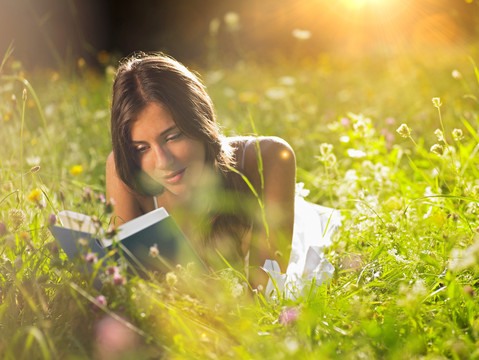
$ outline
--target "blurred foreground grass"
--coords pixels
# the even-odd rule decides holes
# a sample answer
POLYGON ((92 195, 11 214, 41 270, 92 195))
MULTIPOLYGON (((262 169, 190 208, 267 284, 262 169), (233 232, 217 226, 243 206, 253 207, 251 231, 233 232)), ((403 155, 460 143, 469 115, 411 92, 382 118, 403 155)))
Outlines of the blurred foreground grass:
POLYGON ((78 272, 58 249, 46 227, 50 214, 68 208, 104 219, 104 162, 110 150, 109 129, 109 101, 112 67, 97 72, 83 65, 67 73, 48 71, 24 74, 21 64, 10 60, 5 64, 0 77, 0 124, 2 140, 0 159, 0 356, 7 359, 36 358, 185 358, 198 359, 303 358, 307 359, 350 358, 479 358, 479 306, 477 298, 479 245, 478 106, 479 89, 478 50, 474 47, 370 58, 327 55, 300 63, 255 64, 242 62, 232 69, 199 69, 215 103, 219 120, 227 135, 251 133, 251 119, 259 134, 283 136, 297 153, 298 179, 310 193, 306 199, 342 210, 344 224, 327 255, 337 271, 330 283, 296 302, 280 298, 267 302, 260 293, 249 293, 237 273, 227 269, 210 278, 197 278, 186 269, 178 269, 165 279, 117 278, 105 274, 106 284, 100 293, 91 286, 92 279, 78 272), (404 123, 403 136, 395 132, 404 123))

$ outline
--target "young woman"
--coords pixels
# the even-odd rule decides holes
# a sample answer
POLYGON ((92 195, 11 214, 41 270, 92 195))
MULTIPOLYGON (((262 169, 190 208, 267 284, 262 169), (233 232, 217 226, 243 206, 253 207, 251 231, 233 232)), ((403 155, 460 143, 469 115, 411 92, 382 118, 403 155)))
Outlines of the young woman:
POLYGON ((126 60, 119 68, 113 85, 111 117, 112 152, 108 158, 106 167, 107 197, 114 199, 114 222, 118 225, 159 207, 164 207, 175 219, 206 263, 215 268, 224 267, 218 253, 237 266, 244 263, 254 284, 265 283, 267 276, 260 268, 268 258, 276 260, 284 272, 288 263, 293 232, 296 166, 294 152, 284 140, 276 137, 224 137, 215 118, 212 102, 199 78, 176 60, 163 55, 143 55, 126 60))

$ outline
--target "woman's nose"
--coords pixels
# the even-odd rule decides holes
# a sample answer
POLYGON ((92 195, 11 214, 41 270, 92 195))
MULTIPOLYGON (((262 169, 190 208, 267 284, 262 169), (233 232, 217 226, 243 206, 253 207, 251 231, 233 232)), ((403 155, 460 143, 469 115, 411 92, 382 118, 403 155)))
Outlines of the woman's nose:
POLYGON ((155 153, 155 162, 156 167, 160 169, 164 169, 168 170, 172 164, 173 162, 173 157, 170 151, 165 147, 159 146, 161 145, 157 145, 154 147, 155 153))

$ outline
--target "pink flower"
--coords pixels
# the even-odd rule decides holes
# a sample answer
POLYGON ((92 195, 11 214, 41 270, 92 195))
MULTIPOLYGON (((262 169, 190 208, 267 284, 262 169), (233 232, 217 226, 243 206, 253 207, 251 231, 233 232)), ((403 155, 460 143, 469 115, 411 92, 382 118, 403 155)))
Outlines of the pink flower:
POLYGON ((95 298, 94 308, 97 309, 99 309, 101 307, 106 307, 107 305, 107 301, 105 297, 106 296, 100 295, 99 296, 95 298))
POLYGON ((97 255, 94 253, 90 252, 85 255, 85 261, 88 263, 96 263, 98 259, 97 260, 97 255))
POLYGON ((340 121, 341 125, 343 125, 345 127, 349 126, 351 122, 349 118, 345 117, 341 118, 340 121))
POLYGON ((279 318, 279 322, 282 326, 283 325, 289 324, 293 322, 297 319, 299 315, 299 311, 298 308, 294 307, 287 307, 280 313, 279 318))
POLYGON ((116 266, 108 266, 107 270, 106 271, 108 275, 113 275, 118 273, 119 271, 118 267, 116 266))
POLYGON ((126 278, 125 278, 121 275, 118 273, 117 273, 113 275, 113 281, 114 285, 122 285, 126 284, 126 278))

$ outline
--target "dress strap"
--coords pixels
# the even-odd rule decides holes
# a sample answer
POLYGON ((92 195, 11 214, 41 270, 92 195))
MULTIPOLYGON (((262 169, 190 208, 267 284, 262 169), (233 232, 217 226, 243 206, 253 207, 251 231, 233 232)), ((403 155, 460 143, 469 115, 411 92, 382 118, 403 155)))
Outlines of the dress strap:
POLYGON ((241 163, 241 170, 244 170, 245 164, 245 157, 246 151, 248 147, 252 142, 256 140, 257 139, 253 138, 248 140, 247 140, 243 148, 241 163))
POLYGON ((158 201, 156 196, 154 196, 153 199, 155 209, 158 209, 158 201))

